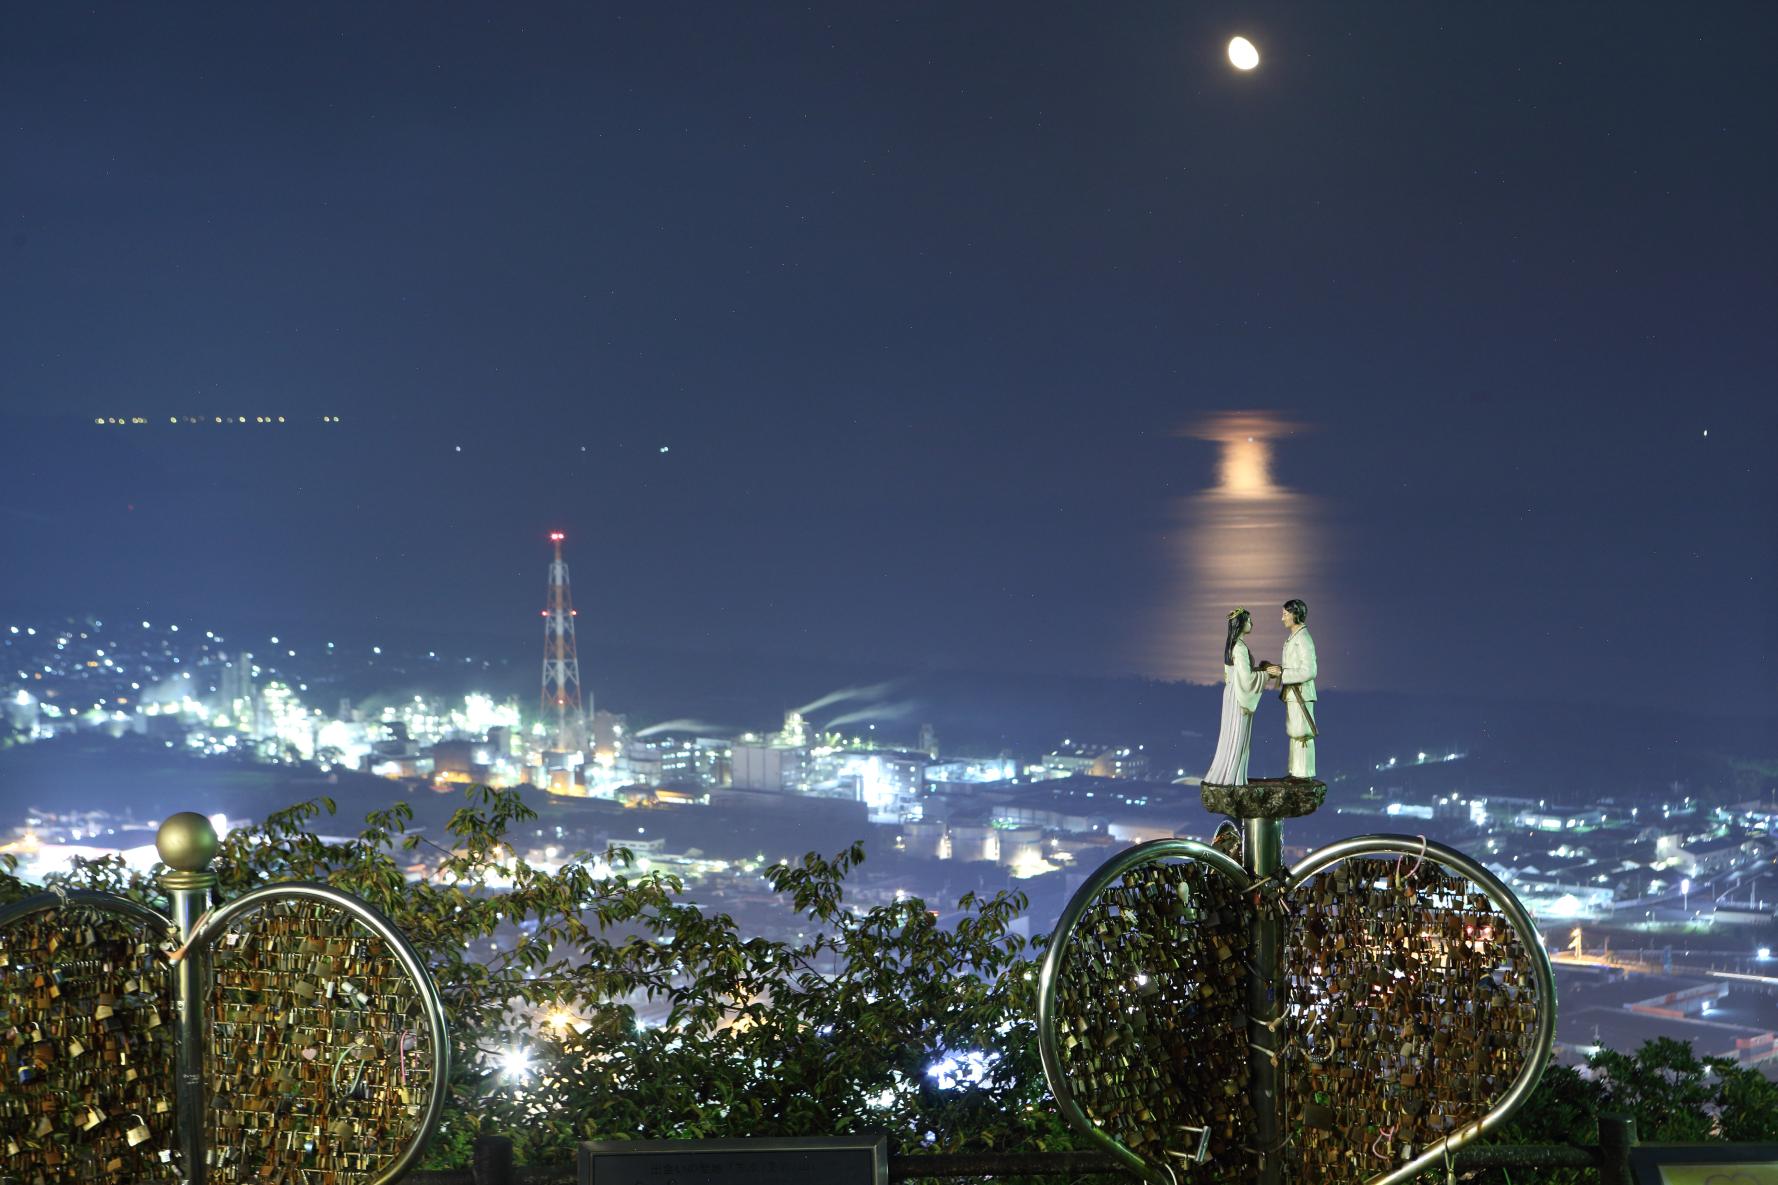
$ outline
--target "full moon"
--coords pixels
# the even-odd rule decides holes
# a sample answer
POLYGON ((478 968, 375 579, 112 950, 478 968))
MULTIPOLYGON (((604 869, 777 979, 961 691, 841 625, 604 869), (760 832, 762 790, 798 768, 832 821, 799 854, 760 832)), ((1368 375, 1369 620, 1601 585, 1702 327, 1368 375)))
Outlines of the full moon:
POLYGON ((1259 55, 1255 46, 1247 38, 1238 36, 1230 41, 1227 52, 1231 64, 1238 69, 1245 71, 1255 68, 1259 62, 1259 55))

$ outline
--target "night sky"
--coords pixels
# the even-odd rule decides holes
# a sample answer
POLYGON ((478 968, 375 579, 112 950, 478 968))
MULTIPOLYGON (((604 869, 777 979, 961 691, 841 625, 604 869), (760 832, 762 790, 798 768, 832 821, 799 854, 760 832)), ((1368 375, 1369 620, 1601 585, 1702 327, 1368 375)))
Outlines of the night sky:
POLYGON ((1036 4, 477 6, 430 4, 7 6, 0 16, 0 609, 246 621, 291 632, 391 626, 509 638, 516 654, 538 654, 549 529, 567 530, 589 684, 603 644, 758 663, 774 654, 984 670, 1192 676, 1220 664, 1222 611, 1250 570, 1263 654, 1276 655, 1275 582, 1309 600, 1327 688, 1388 688, 1771 713, 1778 694, 1778 99, 1778 5, 1036 4), (1269 519, 1217 518, 1218 428, 1234 422, 1270 427, 1269 519), (1260 69, 1238 74, 1223 55, 1235 33, 1259 45, 1260 69), (183 416, 287 417, 285 425, 168 425, 183 416))

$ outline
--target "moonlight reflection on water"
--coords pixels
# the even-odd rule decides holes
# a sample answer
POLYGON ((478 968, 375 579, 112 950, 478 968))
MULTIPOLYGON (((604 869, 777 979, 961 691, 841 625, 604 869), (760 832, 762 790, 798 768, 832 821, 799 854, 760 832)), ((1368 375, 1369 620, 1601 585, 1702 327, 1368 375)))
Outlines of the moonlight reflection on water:
POLYGON ((1169 567, 1169 591, 1140 661, 1151 675, 1200 683, 1221 683, 1226 613, 1241 606, 1254 613, 1254 631, 1247 641, 1254 657, 1276 662, 1284 640, 1277 613, 1284 600, 1300 596, 1311 605, 1311 623, 1323 622, 1330 599, 1319 508, 1314 498, 1276 483, 1272 473, 1272 441, 1299 428, 1268 411, 1222 413, 1182 430, 1181 434, 1219 444, 1218 484, 1209 490, 1171 500, 1164 542, 1169 567))

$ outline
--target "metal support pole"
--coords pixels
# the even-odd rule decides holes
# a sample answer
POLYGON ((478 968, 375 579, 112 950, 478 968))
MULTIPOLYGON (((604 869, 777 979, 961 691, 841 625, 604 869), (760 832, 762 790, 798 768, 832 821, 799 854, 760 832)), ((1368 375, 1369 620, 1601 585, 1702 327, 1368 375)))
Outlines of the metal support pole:
POLYGON ((510 1137, 495 1135, 481 1135, 474 1140, 472 1153, 473 1157, 472 1178, 474 1185, 513 1185, 516 1180, 513 1143, 510 1137))
POLYGON ((1601 1114, 1598 1119, 1600 1150, 1600 1185, 1633 1185, 1629 1161, 1629 1150, 1639 1142, 1635 1118, 1625 1115, 1601 1114))
POLYGON ((168 817, 157 834, 157 850, 170 871, 161 874, 159 883, 170 899, 171 917, 184 953, 172 967, 176 1032, 175 1113, 184 1185, 205 1185, 207 1170, 205 1162, 205 1093, 203 1071, 206 1042, 204 995, 208 979, 205 952, 189 947, 191 937, 204 913, 206 900, 218 879, 209 866, 218 848, 217 836, 208 819, 196 813, 184 812, 168 817))
MULTIPOLYGON (((1255 1138, 1260 1151, 1258 1185, 1282 1185, 1284 1157, 1280 1142, 1284 1128, 1283 1073, 1279 1060, 1281 1044, 1274 1020, 1284 1012, 1283 945, 1278 919, 1256 909, 1252 915, 1249 949, 1251 960, 1248 985, 1250 1093, 1256 1119, 1255 1138)), ((1252 817, 1243 819, 1243 865, 1256 881, 1275 874, 1282 866, 1282 826, 1278 818, 1252 817)))

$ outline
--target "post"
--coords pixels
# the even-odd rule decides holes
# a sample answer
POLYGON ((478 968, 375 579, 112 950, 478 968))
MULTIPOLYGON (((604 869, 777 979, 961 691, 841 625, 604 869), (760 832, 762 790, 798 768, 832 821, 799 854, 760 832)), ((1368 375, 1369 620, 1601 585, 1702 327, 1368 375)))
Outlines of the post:
MULTIPOLYGON (((1287 1124, 1282 1035, 1275 1021, 1289 1008, 1284 973, 1284 936, 1281 920, 1268 908, 1253 909, 1249 930, 1248 1028, 1250 1080, 1249 1093, 1255 1119, 1254 1141, 1260 1152, 1256 1185, 1281 1185, 1290 1175, 1285 1170, 1287 1124)), ((1229 816, 1240 824, 1243 836, 1242 865, 1256 882, 1283 872, 1281 820, 1313 813, 1325 799, 1325 784, 1313 779, 1253 779, 1241 785, 1202 784, 1202 801, 1207 810, 1229 816)))
MULTIPOLYGON (((204 993, 207 982, 207 960, 201 951, 188 950, 173 967, 173 997, 176 1020, 175 1109, 184 1185, 206 1185, 204 1126, 206 1098, 203 1070, 206 1043, 204 993)), ((172 920, 182 945, 188 943, 205 910, 205 902, 218 879, 209 866, 218 848, 218 838, 208 818, 193 812, 182 812, 165 819, 157 834, 156 845, 161 859, 170 869, 159 877, 162 889, 169 895, 172 920)))
POLYGON ((1635 1119, 1631 1116, 1616 1114, 1600 1114, 1598 1120, 1600 1148, 1600 1185, 1633 1185, 1629 1161, 1629 1150, 1639 1142, 1635 1119))
MULTIPOLYGON (((1283 1150, 1278 1146, 1284 1123, 1279 1056, 1280 1042, 1275 1020, 1283 1011, 1283 946, 1278 918, 1266 910, 1254 910, 1250 922, 1250 963, 1248 986, 1250 1089, 1256 1121, 1255 1137, 1260 1153, 1258 1185, 1278 1185, 1283 1179, 1283 1150)), ((1278 872, 1282 864, 1281 820, 1273 817, 1243 818, 1243 865, 1257 881, 1278 872)))
POLYGON ((482 1135, 475 1138, 473 1145, 472 1180, 475 1185, 513 1185, 516 1180, 513 1144, 510 1137, 494 1135, 482 1135))

